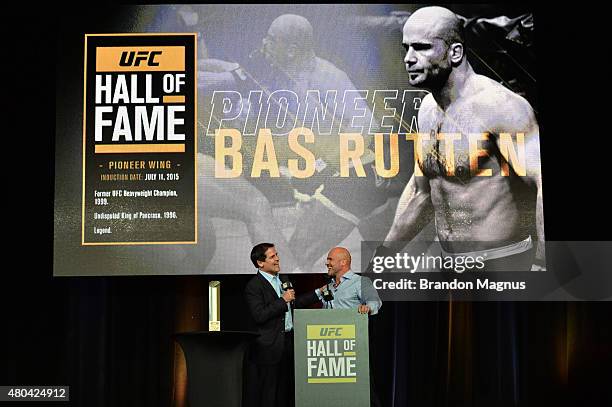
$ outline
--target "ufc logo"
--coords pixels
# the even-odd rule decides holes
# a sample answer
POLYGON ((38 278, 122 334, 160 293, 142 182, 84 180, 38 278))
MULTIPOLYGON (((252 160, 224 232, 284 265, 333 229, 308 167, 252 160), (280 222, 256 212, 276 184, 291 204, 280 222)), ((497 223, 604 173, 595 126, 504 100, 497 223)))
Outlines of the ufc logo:
POLYGON ((341 336, 342 334, 342 328, 335 328, 331 327, 333 328, 321 328, 320 332, 320 336, 341 336))
POLYGON ((146 66, 159 66, 159 63, 155 61, 156 56, 161 55, 163 51, 125 51, 122 52, 119 64, 121 66, 140 66, 141 62, 146 61, 146 66))

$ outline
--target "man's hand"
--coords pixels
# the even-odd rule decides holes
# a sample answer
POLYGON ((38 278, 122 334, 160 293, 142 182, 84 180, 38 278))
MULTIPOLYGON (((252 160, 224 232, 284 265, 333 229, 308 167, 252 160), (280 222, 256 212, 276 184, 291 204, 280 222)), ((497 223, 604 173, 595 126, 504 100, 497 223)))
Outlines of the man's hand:
POLYGON ((294 300, 295 300, 295 291, 292 289, 288 289, 287 292, 286 290, 282 296, 282 297, 286 303, 290 302, 294 300))
POLYGON ((358 312, 361 314, 369 314, 371 310, 370 311, 370 307, 365 304, 360 304, 358 308, 358 312))

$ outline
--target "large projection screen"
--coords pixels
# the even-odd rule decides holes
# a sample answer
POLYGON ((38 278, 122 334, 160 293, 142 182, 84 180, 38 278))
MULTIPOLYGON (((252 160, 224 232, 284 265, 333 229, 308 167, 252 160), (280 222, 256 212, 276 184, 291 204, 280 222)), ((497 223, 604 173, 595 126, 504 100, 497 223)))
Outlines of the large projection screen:
POLYGON ((429 185, 436 215, 425 220, 412 240, 426 242, 430 251, 447 239, 517 243, 530 236, 535 246, 542 239, 539 164, 538 130, 534 35, 537 19, 525 6, 467 5, 452 8, 461 23, 461 42, 451 34, 417 33, 438 43, 423 46, 402 28, 419 5, 165 5, 104 8, 102 21, 80 21, 77 29, 63 28, 57 52, 54 261, 54 276, 241 274, 254 272, 249 256, 253 244, 270 241, 276 245, 284 273, 323 273, 326 255, 333 246, 344 246, 353 254, 353 269, 358 271, 392 229, 398 205, 406 199, 408 182, 416 176, 429 185), (429 86, 419 86, 426 75, 434 88, 462 63, 446 52, 445 56, 433 55, 459 41, 464 58, 485 88, 492 86, 499 98, 484 90, 483 97, 454 105, 438 117, 429 86), (153 54, 161 46, 165 52, 180 49, 181 55, 164 61, 153 54), (496 127, 492 116, 515 120, 515 128, 496 127), (113 52, 125 59, 109 68, 102 63, 113 52), (439 134, 460 134, 453 142, 439 134), (181 74, 185 72, 187 82, 180 87, 181 74), (417 53, 426 59, 409 62, 417 53), (473 136, 488 131, 487 139, 473 136))

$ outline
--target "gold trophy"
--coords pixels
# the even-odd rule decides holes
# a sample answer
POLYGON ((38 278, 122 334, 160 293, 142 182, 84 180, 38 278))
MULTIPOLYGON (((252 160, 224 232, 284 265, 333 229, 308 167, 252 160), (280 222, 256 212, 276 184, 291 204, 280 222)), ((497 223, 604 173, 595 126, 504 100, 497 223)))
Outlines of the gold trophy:
POLYGON ((209 331, 220 331, 220 287, 221 281, 210 281, 209 284, 208 296, 209 298, 209 331))

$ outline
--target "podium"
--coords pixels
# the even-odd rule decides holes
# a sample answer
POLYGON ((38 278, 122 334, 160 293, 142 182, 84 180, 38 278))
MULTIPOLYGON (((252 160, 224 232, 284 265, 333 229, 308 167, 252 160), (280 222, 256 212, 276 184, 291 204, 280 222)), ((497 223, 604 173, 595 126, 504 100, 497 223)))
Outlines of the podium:
POLYGON ((316 310, 306 309, 304 310, 295 310, 294 317, 295 397, 297 407, 336 407, 340 406, 363 407, 370 407, 370 381, 368 333, 368 316, 357 312, 357 310, 316 310))
POLYGON ((187 396, 190 407, 241 407, 243 392, 243 366, 245 354, 250 341, 259 334, 251 332, 239 331, 201 331, 197 332, 179 333, 174 336, 184 352, 187 366, 187 396))

